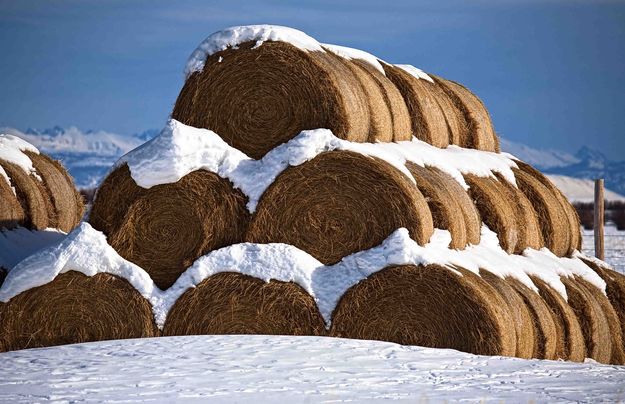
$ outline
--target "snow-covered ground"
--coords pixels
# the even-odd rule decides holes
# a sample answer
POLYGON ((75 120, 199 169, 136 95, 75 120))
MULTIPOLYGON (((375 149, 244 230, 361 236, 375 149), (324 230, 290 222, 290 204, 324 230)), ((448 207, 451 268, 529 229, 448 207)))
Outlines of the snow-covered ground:
MULTIPOLYGON (((604 229, 605 233, 604 239, 605 261, 614 267, 614 269, 624 274, 625 274, 625 231, 618 231, 614 225, 607 225, 604 229)), ((594 256, 594 237, 593 230, 582 230, 583 240, 582 250, 586 255, 594 256)))
POLYGON ((0 402, 81 401, 131 402, 142 401, 171 402, 175 401, 214 402, 326 402, 335 401, 368 402, 389 399, 416 402, 455 400, 494 402, 550 402, 563 401, 600 402, 625 400, 625 367, 601 365, 593 362, 577 363, 477 356, 456 351, 404 346, 382 342, 315 337, 259 336, 197 336, 111 341, 0 353, 0 402))

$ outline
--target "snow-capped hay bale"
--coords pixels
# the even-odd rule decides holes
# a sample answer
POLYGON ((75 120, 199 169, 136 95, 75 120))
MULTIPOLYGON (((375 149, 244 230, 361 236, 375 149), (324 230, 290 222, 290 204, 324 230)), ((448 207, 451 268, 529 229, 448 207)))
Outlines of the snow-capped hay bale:
POLYGON ((53 206, 54 212, 54 220, 49 227, 55 227, 65 232, 69 232, 77 226, 83 216, 84 210, 83 199, 76 189, 71 178, 65 169, 56 161, 42 154, 25 151, 24 153, 29 157, 32 162, 33 166, 42 179, 44 187, 53 206))
POLYGON ((538 217, 545 246, 557 256, 564 256, 568 254, 571 240, 569 224, 566 214, 561 204, 553 192, 533 176, 523 171, 515 169, 515 176, 518 187, 525 195, 531 203, 538 217))
POLYGON ((502 248, 510 254, 522 252, 525 248, 523 241, 519 237, 519 225, 516 220, 518 208, 516 202, 508 197, 508 193, 504 186, 495 178, 487 177, 481 177, 470 174, 464 176, 469 186, 469 193, 473 199, 483 221, 488 227, 498 235, 499 242, 502 248))
POLYGON ((456 249, 462 249, 468 244, 478 244, 480 239, 481 219, 467 192, 461 187, 459 183, 450 176, 433 167, 424 167, 408 162, 406 166, 413 176, 419 190, 425 197, 433 217, 434 227, 449 230, 452 240, 450 247, 456 249))
POLYGON ((612 338, 608 321, 604 313, 602 308, 591 291, 578 279, 562 277, 562 281, 565 285, 568 298, 568 304, 573 310, 580 324, 586 347, 588 356, 602 363, 610 363, 612 356, 612 338))
POLYGON ((179 298, 168 314, 163 331, 164 335, 243 334, 284 335, 325 335, 324 321, 313 298, 297 284, 272 280, 268 282, 246 275, 235 273, 218 273, 207 278, 196 287, 188 290, 179 298))
POLYGON ((302 249, 327 265, 334 264, 347 255, 379 245, 393 232, 401 227, 407 228, 412 238, 421 245, 426 244, 433 232, 432 216, 424 197, 409 179, 400 171, 382 160, 347 151, 334 151, 321 154, 302 165, 291 167, 281 173, 265 192, 260 200, 244 241, 259 243, 286 243, 302 249))
POLYGON ((575 250, 581 250, 581 245, 582 239, 580 227, 580 219, 576 209, 568 200, 564 194, 558 189, 556 185, 552 182, 542 173, 530 165, 524 162, 516 160, 516 163, 520 170, 530 175, 539 181, 553 193, 560 204, 563 210, 562 214, 566 217, 569 229, 569 249, 567 255, 571 254, 575 250))
POLYGON ((575 280, 577 285, 585 289, 594 299, 599 305, 606 319, 608 325, 611 338, 611 347, 612 347, 610 363, 619 365, 625 363, 625 353, 623 349, 623 337, 621 329, 620 321, 616 312, 605 294, 600 289, 581 278, 577 277, 575 280))
POLYGON ((405 102, 398 88, 381 72, 367 62, 362 60, 355 59, 351 61, 369 72, 381 88, 388 108, 391 114, 392 124, 392 141, 408 141, 412 139, 412 121, 405 102))
POLYGON ((0 201, 3 201, 0 204, 0 230, 5 229, 11 229, 17 227, 20 223, 24 223, 26 217, 23 209, 16 195, 13 191, 10 184, 5 179, 0 177, 0 201))
POLYGON ((540 295, 547 305, 551 313, 556 329, 557 338, 556 343, 555 359, 558 358, 578 362, 584 361, 586 354, 586 345, 580 324, 574 311, 559 293, 538 278, 531 277, 532 281, 539 290, 540 295))
POLYGON ((213 130, 232 146, 257 159, 278 145, 287 141, 305 129, 327 128, 340 138, 357 142, 365 142, 368 138, 370 121, 366 95, 354 74, 328 52, 301 50, 289 43, 268 41, 257 47, 255 41, 240 43, 236 49, 230 48, 211 54, 206 60, 202 71, 196 71, 188 77, 173 109, 172 118, 191 126, 213 130))
POLYGON ((402 68, 384 63, 383 65, 386 75, 395 85, 399 90, 403 97, 411 119, 413 136, 432 145, 439 147, 446 147, 449 143, 449 133, 445 116, 437 100, 437 94, 432 88, 435 84, 424 79, 417 78, 402 68))
POLYGON ((362 66, 357 64, 353 60, 349 60, 329 52, 332 58, 336 59, 337 63, 345 65, 357 79, 366 95, 366 99, 369 112, 370 122, 369 133, 367 141, 373 143, 377 141, 382 142, 389 142, 393 141, 393 123, 391 113, 388 107, 383 90, 372 74, 362 66))
POLYGON ((609 300, 618 317, 620 324, 622 337, 625 337, 625 276, 615 271, 600 266, 589 260, 584 260, 584 262, 596 272, 606 283, 606 293, 609 300))
POLYGON ((466 270, 458 269, 458 272, 437 265, 421 266, 390 266, 355 285, 344 294, 334 312, 330 336, 387 341, 408 345, 416 345, 440 348, 450 348, 477 354, 513 356, 516 351, 516 334, 505 303, 498 293, 478 276, 466 270))
POLYGON ((90 277, 72 271, 57 276, 55 280, 45 285, 31 289, 18 295, 0 307, 0 345, 4 345, 4 350, 13 350, 94 341, 158 336, 158 330, 154 321, 150 304, 125 280, 103 273, 90 277))
POLYGON ((516 187, 505 179, 501 174, 497 173, 496 175, 502 188, 507 194, 508 199, 515 209, 515 217, 517 222, 518 234, 518 245, 517 250, 521 250, 527 248, 539 249, 544 247, 544 243, 538 217, 531 203, 519 188, 516 187))
POLYGON ((532 355, 533 358, 544 359, 557 359, 557 347, 559 336, 553 316, 551 311, 540 295, 517 280, 508 276, 505 281, 521 296, 522 300, 529 311, 535 331, 534 349, 532 355))
POLYGON ((20 167, 14 164, 0 160, 0 166, 6 173, 10 179, 12 186, 15 190, 17 198, 20 203, 25 214, 24 222, 19 224, 30 229, 42 230, 49 227, 53 227, 54 215, 54 208, 47 192, 42 182, 32 174, 28 174, 20 167))
POLYGON ((540 345, 539 336, 535 328, 534 321, 529 308, 524 301, 522 296, 508 283, 515 280, 505 280, 490 272, 484 270, 480 270, 480 276, 502 296, 506 304, 516 331, 516 352, 514 356, 527 359, 534 357, 537 345, 540 345))
POLYGON ((459 138, 464 139, 466 143, 460 146, 488 151, 499 152, 499 141, 495 132, 493 126, 489 113, 480 99, 464 86, 456 82, 444 79, 440 77, 432 76, 448 95, 454 104, 463 114, 464 118, 466 133, 459 138))
POLYGON ((180 274, 199 257, 215 249, 241 242, 249 220, 249 214, 246 208, 247 198, 239 191, 234 189, 229 181, 205 170, 195 171, 185 176, 175 183, 157 185, 148 189, 139 189, 130 176, 127 166, 121 166, 110 175, 118 182, 103 181, 106 185, 99 189, 90 218, 90 224, 107 235, 109 243, 121 256, 145 269, 158 287, 164 290, 173 284, 180 274), (118 190, 115 186, 116 182, 122 185, 118 190), (110 216, 122 213, 121 217, 110 216))

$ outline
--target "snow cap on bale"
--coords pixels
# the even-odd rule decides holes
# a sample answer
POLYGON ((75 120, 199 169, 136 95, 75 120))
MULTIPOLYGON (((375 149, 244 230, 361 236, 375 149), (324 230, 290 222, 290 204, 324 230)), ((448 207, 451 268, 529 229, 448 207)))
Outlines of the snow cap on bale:
POLYGON ((57 162, 42 154, 33 146, 21 139, 12 135, 0 134, 0 198, 3 202, 0 206, 0 228, 13 228, 19 226, 40 230, 50 227, 66 231, 73 229, 81 219, 83 212, 83 205, 82 198, 75 189, 71 179, 64 168, 57 162))
POLYGON ((299 31, 283 27, 263 25, 257 26, 235 27, 215 33, 208 37, 191 56, 186 69, 188 76, 174 107, 172 117, 186 124, 213 130, 232 146, 257 159, 278 145, 287 141, 304 129, 329 128, 339 137, 354 141, 364 142, 369 139, 370 117, 367 96, 358 79, 349 68, 332 54, 325 51, 318 42, 299 31))

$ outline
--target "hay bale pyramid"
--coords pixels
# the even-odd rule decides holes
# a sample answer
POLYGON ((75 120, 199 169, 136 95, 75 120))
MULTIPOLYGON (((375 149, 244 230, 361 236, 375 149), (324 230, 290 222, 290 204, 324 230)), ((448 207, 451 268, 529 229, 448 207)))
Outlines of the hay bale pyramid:
MULTIPOLYGON (((99 188, 88 219, 55 247, 27 258, 10 271, 0 292, 0 346, 7 350, 93 340, 169 335, 250 333, 329 336, 378 340, 460 350, 478 354, 583 361, 587 356, 604 363, 624 363, 623 336, 625 329, 624 278, 602 262, 582 255, 579 218, 561 192, 538 170, 501 151, 488 111, 478 97, 461 84, 425 72, 413 66, 392 64, 359 50, 320 43, 296 29, 266 25, 229 28, 209 36, 190 57, 185 70, 186 80, 162 134, 119 159, 99 188)), ((1 214, 23 206, 4 204, 1 214)))

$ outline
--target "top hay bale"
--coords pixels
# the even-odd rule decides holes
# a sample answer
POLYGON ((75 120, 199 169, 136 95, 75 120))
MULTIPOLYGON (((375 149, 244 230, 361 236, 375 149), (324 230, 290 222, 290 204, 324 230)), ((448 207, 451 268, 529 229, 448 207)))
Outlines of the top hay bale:
POLYGON ((23 140, 11 135, 0 134, 0 201, 0 229, 9 229, 20 226, 36 230, 41 230, 47 228, 57 228, 68 233, 78 224, 83 214, 83 205, 82 198, 76 190, 70 177, 63 167, 57 162, 42 154, 33 146, 23 140))
POLYGON ((209 36, 192 55, 186 69, 187 79, 178 97, 172 113, 173 118, 188 125, 213 130, 232 146, 257 159, 305 129, 330 128, 338 137, 358 142, 365 142, 369 139, 370 115, 367 96, 358 79, 347 66, 339 61, 333 53, 326 52, 316 40, 299 31, 290 28, 261 25, 230 28, 209 36))

